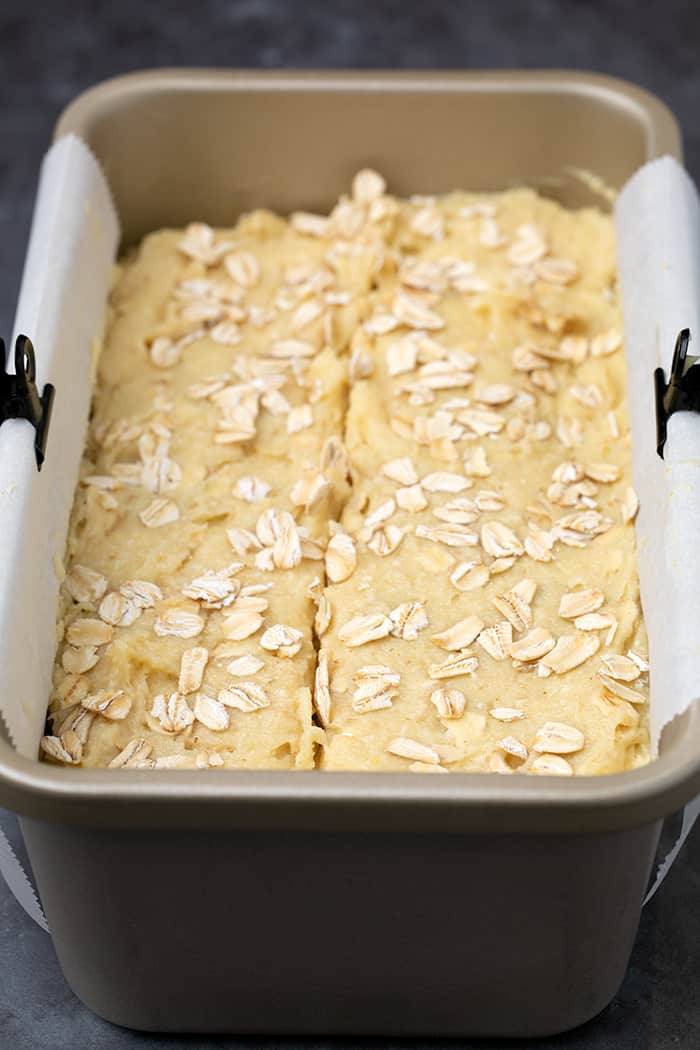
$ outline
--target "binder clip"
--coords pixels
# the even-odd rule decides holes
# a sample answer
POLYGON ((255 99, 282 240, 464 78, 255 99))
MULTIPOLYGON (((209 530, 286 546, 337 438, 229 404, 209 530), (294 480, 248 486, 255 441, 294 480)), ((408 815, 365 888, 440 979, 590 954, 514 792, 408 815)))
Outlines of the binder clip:
POLYGON ((661 366, 654 371, 656 410, 657 447, 658 456, 663 457, 667 433, 667 422, 669 417, 676 412, 685 411, 700 413, 700 357, 687 355, 691 337, 690 330, 686 328, 680 331, 676 340, 668 385, 666 381, 664 372, 661 366))
POLYGON ((27 336, 19 335, 16 340, 14 357, 15 365, 15 373, 8 373, 4 341, 0 338, 0 350, 4 364, 0 377, 0 427, 7 419, 27 419, 35 429, 34 447, 38 471, 44 462, 48 431, 55 392, 53 385, 46 384, 40 396, 36 384, 36 365, 33 345, 27 336))

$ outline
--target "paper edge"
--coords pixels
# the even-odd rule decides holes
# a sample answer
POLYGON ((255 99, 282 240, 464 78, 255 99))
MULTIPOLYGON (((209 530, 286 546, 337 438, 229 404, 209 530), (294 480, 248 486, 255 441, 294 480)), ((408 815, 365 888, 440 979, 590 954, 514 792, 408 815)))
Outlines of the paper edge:
MULTIPOLYGON (((99 213, 101 223, 97 232, 98 239, 110 249, 104 253, 104 261, 112 267, 117 258, 120 235, 120 224, 112 193, 103 169, 86 143, 75 134, 68 134, 53 143, 42 158, 16 306, 8 362, 13 363, 12 348, 21 329, 34 338, 47 316, 52 319, 60 299, 54 299, 55 285, 52 272, 45 259, 46 243, 59 243, 56 233, 61 221, 59 205, 64 198, 69 198, 80 207, 81 203, 92 205, 92 214, 99 213), (78 195, 80 191, 86 191, 84 201, 78 195)), ((14 444, 13 472, 16 479, 34 471, 33 430, 25 420, 11 420, 3 425, 3 440, 14 444)), ((18 738, 33 732, 33 721, 18 702, 14 733, 5 709, 0 710, 0 729, 17 754, 27 754, 27 747, 18 743, 18 738)), ((37 382, 39 386, 53 378, 60 345, 58 337, 49 342, 50 351, 46 354, 37 343, 37 382)), ((21 518, 31 497, 30 486, 16 483, 17 494, 14 514, 21 518)), ((0 617, 12 615, 9 606, 11 594, 0 595, 0 617)), ((79 212, 70 231, 79 236, 81 217, 79 212)), ((53 447, 49 436, 47 462, 52 455, 53 447)), ((16 550, 14 534, 9 540, 16 550)), ((63 535, 61 555, 66 549, 63 535)), ((80 464, 76 464, 75 484, 80 464)), ((12 497, 9 489, 5 496, 12 497)))
POLYGON ((0 873, 3 877, 8 888, 15 899, 28 916, 45 932, 50 934, 50 929, 36 891, 2 828, 0 828, 0 873))

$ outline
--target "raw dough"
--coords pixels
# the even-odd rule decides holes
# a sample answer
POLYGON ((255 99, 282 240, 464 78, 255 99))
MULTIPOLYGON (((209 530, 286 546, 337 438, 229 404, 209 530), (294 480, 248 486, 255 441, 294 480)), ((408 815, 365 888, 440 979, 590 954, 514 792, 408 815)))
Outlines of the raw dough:
POLYGON ((113 288, 91 424, 70 531, 46 757, 84 766, 458 770, 576 774, 613 772, 648 762, 646 646, 636 576, 624 366, 612 220, 594 209, 572 213, 528 190, 396 201, 375 173, 362 172, 328 218, 300 213, 286 221, 260 210, 226 231, 200 225, 152 234, 120 265, 113 288))

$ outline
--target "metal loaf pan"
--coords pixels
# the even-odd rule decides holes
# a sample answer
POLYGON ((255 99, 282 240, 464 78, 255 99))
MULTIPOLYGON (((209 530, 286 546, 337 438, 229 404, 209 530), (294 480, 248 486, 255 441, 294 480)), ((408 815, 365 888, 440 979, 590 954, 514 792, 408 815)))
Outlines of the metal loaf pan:
MULTIPOLYGON (((72 988, 95 1012, 122 1025, 149 1030, 432 1035, 539 1035, 571 1028, 599 1012, 615 994, 627 966, 662 818, 700 791, 700 710, 694 709, 668 728, 658 761, 636 772, 597 778, 524 778, 458 774, 439 778, 395 774, 99 771, 60 769, 26 760, 0 740, 0 801, 18 812, 61 965, 72 988)), ((588 169, 616 188, 644 161, 664 153, 681 156, 678 126, 662 104, 636 87, 602 77, 579 73, 316 74, 166 71, 128 76, 98 86, 77 99, 60 118, 56 134, 77 133, 91 146, 111 182, 127 245, 152 229, 199 219, 225 225, 242 210, 264 204, 280 210, 327 208, 362 164, 379 168, 397 194, 466 188, 491 190, 528 182, 573 206, 591 199, 591 190, 565 170, 588 169)))

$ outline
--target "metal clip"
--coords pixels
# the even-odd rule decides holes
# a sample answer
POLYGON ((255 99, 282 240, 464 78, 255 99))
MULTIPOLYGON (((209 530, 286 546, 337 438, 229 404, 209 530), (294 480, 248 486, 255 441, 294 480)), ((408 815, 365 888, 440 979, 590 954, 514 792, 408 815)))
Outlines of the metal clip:
POLYGON ((30 339, 23 335, 18 335, 15 345, 15 373, 8 373, 6 367, 5 342, 0 338, 0 350, 5 365, 0 375, 0 425, 9 419, 27 419, 35 429, 34 447, 38 471, 44 462, 47 437, 55 391, 54 385, 46 384, 40 397, 36 384, 36 367, 34 349, 30 339))
POLYGON ((691 337, 690 330, 686 328, 680 331, 676 340, 668 385, 662 367, 657 368, 654 373, 657 432, 657 452, 662 459, 667 433, 667 420, 674 412, 689 411, 700 413, 700 365, 698 356, 690 356, 687 352, 691 337))

